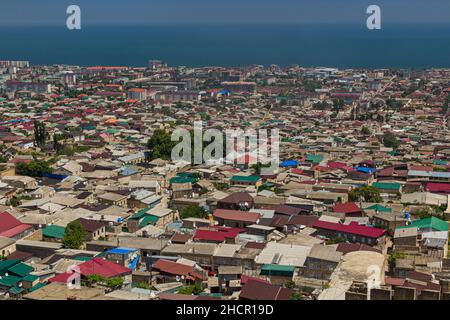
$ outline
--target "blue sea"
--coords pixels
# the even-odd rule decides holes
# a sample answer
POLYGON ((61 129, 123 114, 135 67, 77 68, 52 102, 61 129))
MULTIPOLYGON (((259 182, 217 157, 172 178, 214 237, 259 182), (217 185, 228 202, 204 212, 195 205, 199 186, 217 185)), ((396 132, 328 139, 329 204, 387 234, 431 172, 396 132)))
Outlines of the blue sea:
POLYGON ((450 67, 450 24, 433 24, 415 25, 401 24, 383 25, 381 30, 369 30, 363 24, 354 24, 238 25, 157 25, 135 26, 82 26, 81 30, 67 30, 65 25, 40 27, 0 27, 0 60, 30 60, 32 64, 55 64, 147 66, 148 59, 162 59, 171 65, 200 66, 218 65, 223 66, 242 66, 252 64, 271 65, 269 64, 312 66, 381 68, 385 67, 406 68, 450 67))

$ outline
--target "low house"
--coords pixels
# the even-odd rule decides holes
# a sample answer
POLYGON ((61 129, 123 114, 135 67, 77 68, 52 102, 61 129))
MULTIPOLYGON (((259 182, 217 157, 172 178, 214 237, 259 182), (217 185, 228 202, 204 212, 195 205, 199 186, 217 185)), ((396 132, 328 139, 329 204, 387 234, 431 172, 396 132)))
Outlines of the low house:
POLYGON ((31 225, 25 224, 21 222, 13 216, 7 212, 0 212, 0 236, 10 238, 16 240, 21 239, 33 233, 33 228, 31 225))
POLYGON ((238 243, 238 235, 245 232, 245 229, 239 228, 235 228, 219 226, 211 226, 209 227, 198 228, 195 232, 194 237, 195 242, 196 241, 212 243, 220 243, 224 242, 229 243, 238 243))
POLYGON ((357 223, 353 222, 348 225, 337 223, 328 222, 317 220, 313 226, 317 230, 317 234, 327 237, 332 238, 343 238, 347 241, 354 243, 362 243, 370 245, 376 245, 386 234, 386 230, 377 228, 364 226, 357 223))
POLYGON ((15 242, 14 240, 9 238, 0 236, 0 256, 4 258, 6 258, 16 251, 16 247, 15 242))
POLYGON ((106 251, 105 258, 110 261, 121 265, 122 266, 127 267, 133 270, 135 269, 139 260, 139 250, 134 248, 117 247, 113 249, 106 251))
POLYGON ((159 271, 160 275, 164 277, 163 282, 168 282, 167 279, 176 282, 181 281, 186 284, 189 283, 200 283, 207 279, 207 275, 203 270, 199 270, 192 266, 163 259, 159 259, 153 264, 152 269, 159 271))
POLYGON ((86 241, 97 240, 101 238, 105 238, 106 236, 106 228, 105 224, 92 220, 85 219, 83 218, 79 218, 78 220, 87 232, 87 234, 85 239, 86 241))
POLYGON ((309 278, 313 278, 323 280, 328 280, 336 267, 340 261, 343 254, 335 249, 337 248, 333 246, 327 246, 319 244, 315 244, 312 248, 306 259, 305 264, 303 270, 303 276, 309 278))
POLYGON ((363 213, 356 203, 352 202, 348 202, 346 203, 337 203, 333 206, 332 211, 338 216, 343 219, 347 218, 348 217, 359 217, 363 216, 363 213))
POLYGON ((257 189, 262 183, 262 181, 260 177, 252 175, 248 176, 240 175, 235 175, 231 177, 230 182, 231 185, 240 186, 253 186, 257 189))
POLYGON ((43 239, 45 241, 60 241, 64 238, 65 228, 60 226, 54 225, 49 225, 42 229, 43 239))
POLYGON ((127 207, 127 197, 128 196, 115 193, 108 192, 103 194, 97 196, 97 197, 101 203, 109 205, 114 205, 122 207, 127 207))
POLYGON ((265 264, 261 266, 260 275, 265 277, 269 279, 272 284, 283 285, 286 283, 293 281, 294 276, 295 272, 295 267, 293 266, 273 264, 265 264))
MULTIPOLYGON (((78 265, 82 281, 87 279, 88 276, 93 275, 97 275, 101 276, 105 278, 122 277, 131 274, 132 270, 123 266, 101 258, 94 258, 90 260, 85 262, 78 265)), ((68 272, 59 274, 54 277, 49 279, 49 283, 67 283, 68 279, 71 277, 72 273, 66 273, 68 272)))
POLYGON ((249 225, 258 223, 260 218, 260 214, 251 212, 234 210, 220 209, 216 209, 213 214, 214 218, 217 220, 219 225, 227 226, 229 227, 244 228, 249 225))
POLYGON ((260 281, 249 279, 243 287, 239 296, 240 301, 241 300, 289 300, 294 292, 290 289, 260 281))
POLYGON ((217 201, 217 208, 219 209, 242 210, 249 210, 253 205, 254 200, 253 199, 248 193, 244 192, 237 192, 217 201))

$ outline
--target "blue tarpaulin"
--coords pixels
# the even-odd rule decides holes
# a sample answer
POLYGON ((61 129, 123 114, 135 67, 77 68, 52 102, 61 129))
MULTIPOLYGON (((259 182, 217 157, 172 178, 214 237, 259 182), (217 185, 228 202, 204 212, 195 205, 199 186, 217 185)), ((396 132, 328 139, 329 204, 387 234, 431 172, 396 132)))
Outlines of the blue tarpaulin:
POLYGON ((282 162, 281 161, 280 167, 296 167, 298 166, 298 162, 294 160, 286 160, 282 162))
POLYGON ((377 171, 376 168, 362 167, 356 167, 356 170, 360 172, 366 173, 370 173, 371 174, 377 171))

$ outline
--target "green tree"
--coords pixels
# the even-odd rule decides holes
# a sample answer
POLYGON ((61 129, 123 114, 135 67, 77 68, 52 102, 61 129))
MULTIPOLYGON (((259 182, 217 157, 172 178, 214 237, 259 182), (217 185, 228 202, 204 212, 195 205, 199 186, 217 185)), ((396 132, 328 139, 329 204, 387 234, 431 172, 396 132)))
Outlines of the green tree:
POLYGON ((147 146, 151 151, 151 160, 159 158, 166 160, 171 160, 171 154, 173 147, 178 143, 175 141, 171 141, 171 135, 164 130, 157 129, 149 140, 147 146))
POLYGON ((362 186, 350 191, 348 195, 349 195, 349 201, 358 201, 363 200, 366 202, 376 202, 374 203, 382 202, 382 199, 379 190, 372 186, 362 186))
POLYGON ((300 293, 296 292, 297 293, 293 293, 290 297, 289 300, 302 300, 302 297, 300 293))
POLYGON ((34 129, 35 145, 39 147, 43 147, 45 145, 46 135, 45 126, 43 123, 36 120, 34 120, 34 129))
POLYGON ((65 248, 75 249, 79 249, 82 245, 84 241, 87 234, 87 232, 83 226, 79 221, 76 220, 71 222, 67 225, 62 241, 62 242, 65 248))
POLYGON ((195 205, 189 205, 183 210, 181 216, 183 219, 192 217, 197 218, 204 218, 206 215, 206 213, 204 209, 195 205))
POLYGON ((400 144, 400 143, 392 132, 385 132, 383 138, 383 143, 385 147, 391 147, 389 148, 397 149, 400 144))
POLYGON ((196 284, 195 285, 187 286, 181 288, 178 292, 179 294, 188 295, 199 295, 202 291, 203 293, 203 289, 200 285, 196 284))
POLYGON ((109 288, 114 289, 118 289, 122 287, 124 283, 124 279, 122 278, 117 277, 113 277, 106 280, 106 284, 109 288))
POLYGON ((16 170, 17 174, 22 175, 34 177, 41 177, 46 173, 50 173, 54 170, 53 169, 47 161, 34 160, 29 163, 20 163, 16 164, 16 170))
POLYGON ((361 130, 361 133, 365 135, 369 135, 371 132, 370 130, 367 126, 363 126, 361 130))

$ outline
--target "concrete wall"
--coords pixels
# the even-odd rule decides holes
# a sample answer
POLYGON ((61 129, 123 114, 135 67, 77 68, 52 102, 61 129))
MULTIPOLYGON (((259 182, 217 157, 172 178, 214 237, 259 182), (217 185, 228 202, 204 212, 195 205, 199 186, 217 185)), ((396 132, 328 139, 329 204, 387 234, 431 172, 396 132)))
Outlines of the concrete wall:
POLYGON ((393 294, 392 290, 391 290, 387 288, 380 288, 378 289, 372 289, 370 295, 370 300, 392 300, 393 294))
POLYGON ((393 300, 416 300, 416 290, 415 288, 401 287, 397 287, 394 292, 394 295, 393 300))
POLYGON ((418 300, 440 300, 440 293, 439 291, 429 290, 421 290, 421 293, 419 297, 418 296, 418 300))

